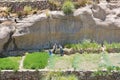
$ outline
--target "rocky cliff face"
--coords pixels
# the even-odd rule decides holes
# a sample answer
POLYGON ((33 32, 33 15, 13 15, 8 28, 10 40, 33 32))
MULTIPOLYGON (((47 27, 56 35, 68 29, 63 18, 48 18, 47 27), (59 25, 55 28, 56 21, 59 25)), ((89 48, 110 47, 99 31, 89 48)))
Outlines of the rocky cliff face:
POLYGON ((111 9, 109 4, 98 4, 100 5, 96 5, 88 6, 75 10, 74 14, 68 15, 63 14, 63 12, 59 11, 53 11, 49 12, 49 16, 44 13, 37 15, 33 15, 23 19, 24 20, 17 21, 19 22, 13 25, 5 25, 1 24, 0 31, 0 52, 8 51, 13 50, 37 50, 50 47, 55 43, 61 44, 70 43, 76 43, 84 39, 89 39, 94 40, 100 43, 104 42, 102 41, 115 42, 120 42, 120 36, 119 38, 120 32, 120 8, 117 8, 111 9))

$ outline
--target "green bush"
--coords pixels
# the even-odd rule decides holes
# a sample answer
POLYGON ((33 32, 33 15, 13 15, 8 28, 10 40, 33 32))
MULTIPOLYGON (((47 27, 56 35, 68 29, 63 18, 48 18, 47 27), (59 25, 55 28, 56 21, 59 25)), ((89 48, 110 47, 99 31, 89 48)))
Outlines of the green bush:
POLYGON ((68 1, 65 1, 62 7, 63 12, 67 15, 71 14, 71 12, 72 14, 74 9, 75 9, 74 5, 71 1, 67 0, 68 1))
POLYGON ((19 66, 19 60, 22 58, 18 57, 9 57, 5 58, 0 58, 0 70, 18 70, 19 66))
POLYGON ((27 54, 25 59, 24 62, 24 67, 28 69, 42 69, 46 67, 48 63, 48 61, 49 55, 45 52, 35 52, 31 54, 27 54))

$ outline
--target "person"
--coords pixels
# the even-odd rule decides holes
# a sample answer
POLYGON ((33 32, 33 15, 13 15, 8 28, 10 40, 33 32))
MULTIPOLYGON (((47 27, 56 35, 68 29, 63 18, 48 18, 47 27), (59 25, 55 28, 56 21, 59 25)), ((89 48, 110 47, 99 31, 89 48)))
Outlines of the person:
POLYGON ((14 22, 17 23, 18 23, 17 19, 14 19, 14 22))
POLYGON ((53 53, 55 53, 57 49, 57 45, 56 42, 53 46, 53 53))
POLYGON ((53 54, 51 50, 49 50, 49 55, 52 56, 52 54, 53 54))
POLYGON ((60 51, 60 55, 63 56, 64 55, 64 51, 62 46, 60 45, 59 44, 60 51))

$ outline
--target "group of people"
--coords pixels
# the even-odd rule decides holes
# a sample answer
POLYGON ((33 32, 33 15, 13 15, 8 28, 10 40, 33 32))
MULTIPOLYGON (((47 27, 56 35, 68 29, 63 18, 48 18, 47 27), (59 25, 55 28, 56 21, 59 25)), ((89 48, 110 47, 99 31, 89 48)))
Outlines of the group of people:
POLYGON ((64 51, 62 46, 60 44, 59 46, 55 43, 53 46, 53 49, 51 50, 49 50, 49 55, 53 55, 52 54, 57 52, 57 51, 59 47, 60 54, 62 57, 64 55, 64 51))

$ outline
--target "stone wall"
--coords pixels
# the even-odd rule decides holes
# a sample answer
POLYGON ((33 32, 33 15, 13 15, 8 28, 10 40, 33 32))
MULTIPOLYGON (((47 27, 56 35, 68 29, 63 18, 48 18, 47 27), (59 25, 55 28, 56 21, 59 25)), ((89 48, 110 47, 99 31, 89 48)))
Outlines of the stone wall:
MULTIPOLYGON (((50 71, 20 71, 16 72, 12 71, 4 71, 0 72, 0 80, 42 80, 43 77, 48 77, 46 75, 50 73, 50 71)), ((92 71, 60 71, 65 75, 69 75, 73 74, 78 77, 78 80, 119 80, 120 79, 120 75, 119 77, 120 73, 118 72, 114 72, 110 75, 103 76, 93 75, 94 72, 92 71)), ((52 72, 54 72, 53 70, 52 72)))

